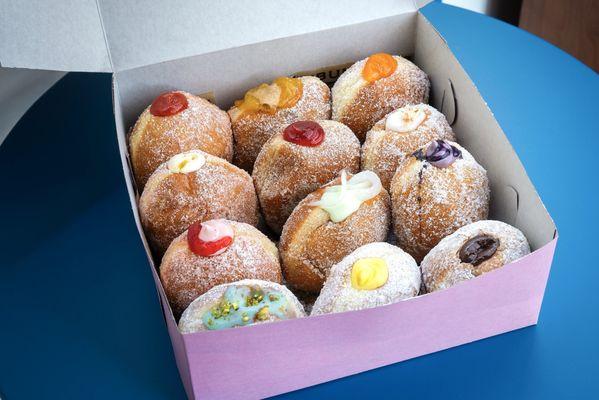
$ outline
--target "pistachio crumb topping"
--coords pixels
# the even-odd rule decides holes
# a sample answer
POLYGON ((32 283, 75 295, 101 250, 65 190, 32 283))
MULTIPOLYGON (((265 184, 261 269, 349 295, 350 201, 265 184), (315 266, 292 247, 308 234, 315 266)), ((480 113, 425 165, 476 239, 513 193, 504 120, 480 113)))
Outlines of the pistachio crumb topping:
POLYGON ((280 319, 288 319, 287 299, 279 292, 274 291, 266 292, 260 287, 241 286, 230 286, 225 292, 220 301, 204 314, 202 318, 205 325, 208 329, 222 329, 230 327, 241 326, 269 320, 273 317, 280 319))
POLYGON ((265 306, 259 310, 255 317, 255 319, 259 321, 263 321, 268 319, 270 315, 269 310, 269 306, 265 306))

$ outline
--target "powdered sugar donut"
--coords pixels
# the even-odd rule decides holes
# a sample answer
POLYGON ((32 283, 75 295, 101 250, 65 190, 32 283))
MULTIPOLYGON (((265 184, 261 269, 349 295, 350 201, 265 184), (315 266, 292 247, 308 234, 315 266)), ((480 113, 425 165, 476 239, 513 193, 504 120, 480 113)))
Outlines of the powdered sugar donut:
POLYGON ((416 296, 420 290, 421 278, 420 270, 413 258, 398 247, 384 242, 377 242, 362 246, 347 256, 339 263, 333 266, 321 292, 312 309, 312 315, 357 310, 385 305, 416 296))
POLYGON ((248 279, 216 286, 192 302, 183 313, 179 322, 179 329, 183 334, 211 330, 218 330, 303 317, 305 316, 304 309, 295 296, 285 287, 276 283, 261 280, 248 279))
POLYGON ((279 245, 285 278, 288 283, 297 289, 309 292, 318 292, 322 287, 331 267, 357 248, 368 243, 384 241, 387 235, 390 221, 389 196, 376 175, 370 171, 365 171, 350 177, 343 171, 340 177, 310 194, 298 204, 284 226, 279 245))
POLYGON ((263 214, 267 223, 275 232, 280 233, 285 222, 297 204, 310 193, 334 179, 344 169, 351 173, 359 172, 360 154, 360 143, 351 130, 339 122, 327 120, 301 121, 293 123, 270 138, 261 151, 256 161, 252 175, 263 214))
POLYGON ((177 91, 160 94, 142 113, 133 128, 129 136, 129 149, 132 167, 138 189, 142 190, 147 180, 157 167, 174 155, 183 152, 196 149, 202 150, 212 155, 231 161, 233 154, 233 139, 230 121, 226 112, 204 99, 182 91, 177 91))
POLYGON ((424 283, 428 292, 444 289, 462 281, 470 279, 512 262, 530 253, 529 243, 523 233, 516 228, 500 221, 484 220, 464 226, 440 241, 423 260, 421 265, 424 283))
POLYGON ((330 97, 330 91, 327 85, 318 78, 310 76, 295 78, 279 77, 270 84, 263 84, 250 90, 245 94, 244 99, 236 101, 234 106, 228 112, 232 122, 232 127, 235 143, 235 150, 234 163, 244 169, 251 172, 256 158, 265 142, 274 134, 293 122, 301 120, 314 120, 329 119, 331 114, 330 97))
POLYGON ((489 185, 486 172, 467 151, 456 143, 437 139, 419 150, 401 163, 392 181, 390 189, 393 208, 394 231, 398 241, 398 245, 419 261, 443 238, 463 226, 476 221, 487 218, 489 206, 489 185))
POLYGON ((364 141, 367 131, 371 129, 373 125, 391 111, 409 104, 428 103, 430 84, 427 75, 414 64, 404 58, 383 53, 377 53, 354 64, 343 73, 336 82, 332 89, 332 118, 345 124, 352 129, 360 141, 364 141))
POLYGON ((159 270, 161 280, 167 296, 176 315, 180 314, 192 301, 215 286, 244 279, 260 279, 280 283, 282 277, 276 245, 257 229, 250 225, 234 221, 216 220, 193 224, 190 228, 173 241, 163 257, 159 270))
POLYGON ((146 234, 152 247, 158 255, 162 255, 172 240, 188 228, 193 222, 219 218, 223 218, 258 225, 258 203, 251 177, 244 171, 222 159, 197 150, 174 155, 169 161, 159 166, 149 179, 139 201, 140 218, 146 234))
POLYGON ((367 133, 365 142, 362 149, 361 169, 374 171, 379 176, 384 187, 388 190, 394 174, 399 164, 407 157, 421 147, 436 139, 455 140, 455 136, 444 115, 431 106, 423 104, 407 105, 392 112, 376 123, 374 127, 367 133))

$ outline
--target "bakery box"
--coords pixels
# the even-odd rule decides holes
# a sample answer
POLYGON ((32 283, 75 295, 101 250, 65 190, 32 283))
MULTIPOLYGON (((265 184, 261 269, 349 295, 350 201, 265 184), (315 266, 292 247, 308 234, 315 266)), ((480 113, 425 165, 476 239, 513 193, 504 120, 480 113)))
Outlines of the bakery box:
POLYGON ((357 0, 343 1, 343 8, 334 2, 299 2, 270 0, 259 2, 191 2, 185 7, 147 1, 86 0, 79 2, 62 2, 60 7, 41 1, 7 5, 2 22, 4 33, 15 39, 0 43, 1 60, 3 67, 112 72, 114 111, 124 174, 137 227, 146 250, 183 384, 190 398, 258 398, 279 394, 536 324, 557 240, 556 228, 510 144, 481 95, 434 26, 417 10, 428 1, 382 0, 375 4, 357 0), (524 258, 489 273, 446 289, 378 308, 290 320, 248 327, 181 335, 166 297, 140 224, 137 208, 138 194, 132 183, 125 136, 137 117, 158 93, 176 88, 208 96, 225 110, 249 88, 282 75, 315 74, 331 82, 341 68, 378 51, 399 54, 410 58, 429 75, 432 87, 430 103, 445 114, 459 140, 488 171, 492 195, 490 217, 515 225, 527 236, 533 252, 524 258), (62 24, 47 24, 55 19, 62 24))

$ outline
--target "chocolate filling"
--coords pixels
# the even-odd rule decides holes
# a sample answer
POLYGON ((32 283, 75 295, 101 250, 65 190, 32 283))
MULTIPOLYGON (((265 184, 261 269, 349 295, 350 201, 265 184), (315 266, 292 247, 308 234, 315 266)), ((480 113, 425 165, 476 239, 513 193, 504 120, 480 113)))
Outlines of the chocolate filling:
POLYGON ((474 237, 467 241, 461 248, 459 252, 459 258, 464 263, 469 263, 476 266, 487 260, 493 256, 497 250, 500 244, 500 240, 489 235, 482 234, 474 237))

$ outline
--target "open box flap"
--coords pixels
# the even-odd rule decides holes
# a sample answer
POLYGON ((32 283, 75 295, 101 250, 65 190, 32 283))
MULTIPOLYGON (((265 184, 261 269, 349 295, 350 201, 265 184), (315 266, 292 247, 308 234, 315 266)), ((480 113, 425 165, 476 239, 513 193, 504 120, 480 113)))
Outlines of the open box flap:
POLYGON ((116 0, 66 0, 59 2, 36 0, 23 3, 1 0, 3 11, 0 16, 0 65, 7 67, 69 71, 84 71, 115 72, 156 63, 279 38, 343 26, 415 11, 431 0, 379 0, 375 6, 362 0, 346 0, 340 8, 339 3, 311 0, 302 2, 274 0, 226 2, 216 2, 208 0, 186 1, 175 7, 172 2, 156 2, 149 0, 120 1, 116 0))
POLYGON ((9 0, 0 0, 0 64, 5 67, 19 67, 33 69, 64 71, 89 71, 108 72, 112 70, 96 0, 73 0, 57 1, 34 0, 23 2, 17 2, 9 0))

